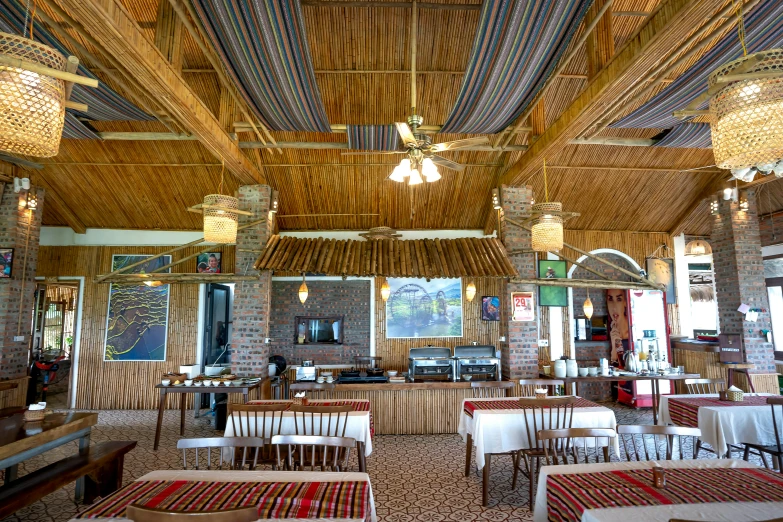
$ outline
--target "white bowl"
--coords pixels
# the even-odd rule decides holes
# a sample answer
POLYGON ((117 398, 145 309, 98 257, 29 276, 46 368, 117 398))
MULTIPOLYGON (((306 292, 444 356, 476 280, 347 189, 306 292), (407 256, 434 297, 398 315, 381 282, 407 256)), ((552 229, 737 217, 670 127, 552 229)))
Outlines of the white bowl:
POLYGON ((578 375, 581 377, 583 377, 588 375, 588 368, 579 368, 578 371, 578 375))
POLYGON ((186 379, 184 382, 185 386, 192 386, 193 384, 193 380, 189 379, 186 379))
POLYGON ((330 383, 334 382, 334 378, 332 377, 328 377, 325 379, 326 383, 330 383))
POLYGON ((208 379, 206 379, 202 381, 202 382, 204 386, 210 386, 212 383, 212 381, 208 379))
POLYGON ((462 380, 466 381, 470 381, 472 379, 472 375, 462 375, 462 380))
POLYGON ((316 382, 319 383, 324 383, 326 379, 322 377, 318 377, 320 378, 317 378, 316 382))
POLYGON ((596 367, 592 367, 588 368, 588 374, 591 376, 597 376, 598 374, 598 368, 596 367))
POLYGON ((399 371, 390 370, 386 372, 389 377, 393 377, 397 376, 398 372, 399 371))
POLYGON ((213 381, 212 382, 212 386, 216 387, 220 385, 222 383, 219 381, 215 380, 213 381))
POLYGON ((224 385, 227 386, 232 386, 234 383, 234 381, 230 380, 226 380, 228 381, 224 381, 224 385))
POLYGON ((203 385, 202 381, 195 381, 194 384, 194 386, 198 387, 203 386, 203 385))
POLYGON ((161 382, 162 385, 165 386, 169 386, 171 384, 171 380, 169 379, 163 379, 161 382))
POLYGON ((331 371, 322 371, 320 375, 324 377, 328 377, 333 376, 333 372, 331 371))
POLYGON ((210 376, 219 376, 224 369, 224 367, 222 366, 206 366, 205 369, 205 375, 210 376))

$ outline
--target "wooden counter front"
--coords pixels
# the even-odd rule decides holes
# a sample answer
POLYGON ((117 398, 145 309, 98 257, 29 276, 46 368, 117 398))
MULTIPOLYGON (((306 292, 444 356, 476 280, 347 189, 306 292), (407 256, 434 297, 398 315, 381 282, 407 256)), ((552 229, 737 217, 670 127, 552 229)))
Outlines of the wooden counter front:
MULTIPOLYGON (((397 383, 337 384, 334 392, 329 395, 335 399, 366 399, 370 401, 376 434, 424 434, 457 433, 463 399, 474 397, 470 382, 408 382, 397 383)), ((499 386, 508 386, 508 381, 499 381, 497 387, 492 388, 495 397, 505 397, 507 390, 512 397, 517 386, 503 389, 499 386)))

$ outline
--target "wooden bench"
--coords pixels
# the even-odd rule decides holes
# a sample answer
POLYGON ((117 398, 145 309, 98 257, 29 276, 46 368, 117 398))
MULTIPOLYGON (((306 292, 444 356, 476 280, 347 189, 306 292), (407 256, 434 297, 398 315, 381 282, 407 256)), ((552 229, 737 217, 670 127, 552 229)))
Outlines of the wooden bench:
POLYGON ((83 454, 71 456, 16 479, 0 488, 0 520, 33 503, 49 494, 85 476, 84 503, 91 503, 99 496, 103 497, 115 491, 122 486, 124 455, 136 447, 137 441, 111 441, 93 445, 83 454))

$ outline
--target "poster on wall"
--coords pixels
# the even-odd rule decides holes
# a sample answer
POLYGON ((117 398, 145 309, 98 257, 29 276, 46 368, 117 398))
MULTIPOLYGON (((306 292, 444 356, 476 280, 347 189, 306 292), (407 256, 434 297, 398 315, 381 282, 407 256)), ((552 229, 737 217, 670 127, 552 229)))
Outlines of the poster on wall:
POLYGON ((386 338, 459 337, 463 336, 462 289, 461 279, 436 279, 430 280, 415 278, 387 278, 391 293, 386 305, 386 338))
MULTIPOLYGON (((109 291, 108 307, 104 353, 104 361, 165 361, 167 334, 170 285, 148 286, 143 283, 135 284, 123 284, 111 283, 109 291)), ((171 263, 171 256, 163 256, 130 269, 127 273, 147 273, 171 263)), ((152 256, 145 255, 112 255, 112 271, 134 264, 152 256)))
POLYGON ((655 283, 664 285, 666 294, 666 304, 676 304, 674 269, 674 260, 670 258, 646 258, 646 265, 648 278, 655 283))
POLYGON ((484 296, 482 299, 482 314, 481 319, 484 321, 500 321, 500 302, 498 296, 484 296))
MULTIPOLYGON (((568 306, 568 289, 565 287, 547 286, 539 285, 539 306, 549 306, 564 307, 568 306)), ((567 277, 567 266, 565 261, 555 260, 538 260, 538 277, 544 279, 558 279, 567 277)))
POLYGON ((620 369, 624 367, 624 353, 628 349, 629 335, 628 304, 628 294, 626 290, 616 289, 607 289, 605 292, 606 299, 607 319, 607 329, 611 347, 610 362, 619 364, 620 369))
POLYGON ((8 248, 0 248, 0 278, 10 278, 12 274, 13 258, 14 253, 14 249, 8 248))
POLYGON ((512 310, 512 321, 535 321, 534 308, 534 292, 511 292, 512 310))
POLYGON ((222 254, 219 252, 207 252, 197 255, 196 268, 198 273, 221 273, 221 258, 222 254))

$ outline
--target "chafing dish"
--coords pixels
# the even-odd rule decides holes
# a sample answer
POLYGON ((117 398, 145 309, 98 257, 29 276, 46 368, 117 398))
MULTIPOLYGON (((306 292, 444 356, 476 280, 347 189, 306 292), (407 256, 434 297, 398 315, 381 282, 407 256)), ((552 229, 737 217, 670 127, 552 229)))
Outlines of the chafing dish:
POLYGON ((501 367, 500 360, 496 355, 496 350, 494 346, 484 345, 455 346, 453 359, 454 365, 454 381, 462 380, 462 375, 480 376, 485 376, 485 380, 501 380, 501 367))
POLYGON ((425 347, 423 348, 411 348, 409 351, 409 361, 408 374, 410 380, 440 378, 452 379, 454 374, 453 363, 451 349, 447 347, 425 347))

